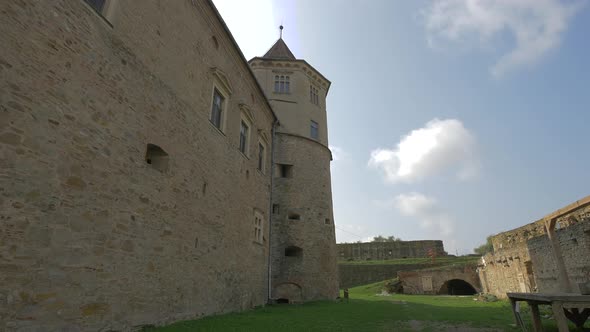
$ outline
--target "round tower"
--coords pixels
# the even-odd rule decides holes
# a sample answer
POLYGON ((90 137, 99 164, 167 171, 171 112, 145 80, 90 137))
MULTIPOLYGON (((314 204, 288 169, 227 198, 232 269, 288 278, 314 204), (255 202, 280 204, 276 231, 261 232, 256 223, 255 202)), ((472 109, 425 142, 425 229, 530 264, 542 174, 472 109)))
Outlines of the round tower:
POLYGON ((304 60, 296 59, 281 37, 264 56, 252 58, 249 63, 259 83, 262 87, 278 119, 273 139, 273 165, 272 210, 270 235, 271 255, 271 299, 292 303, 322 299, 335 299, 338 295, 338 275, 332 203, 330 163, 332 159, 328 144, 327 120, 325 99, 331 82, 304 60))

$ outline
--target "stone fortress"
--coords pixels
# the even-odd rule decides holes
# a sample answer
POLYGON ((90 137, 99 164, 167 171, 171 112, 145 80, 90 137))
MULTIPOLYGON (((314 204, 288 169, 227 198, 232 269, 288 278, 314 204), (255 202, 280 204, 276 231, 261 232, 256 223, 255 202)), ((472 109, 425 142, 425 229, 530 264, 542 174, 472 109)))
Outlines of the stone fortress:
POLYGON ((210 0, 155 1, 85 0, 27 1, 2 1, 0 74, 0 331, 60 330, 64 331, 133 330, 145 326, 252 308, 272 301, 297 302, 338 297, 338 285, 325 99, 331 83, 306 61, 295 58, 281 37, 264 56, 247 61, 210 0))
POLYGON ((370 260, 382 260, 404 258, 424 258, 434 256, 436 257, 447 256, 447 252, 445 252, 442 240, 429 240, 403 241, 384 242, 345 243, 337 243, 338 255, 339 261, 370 260))

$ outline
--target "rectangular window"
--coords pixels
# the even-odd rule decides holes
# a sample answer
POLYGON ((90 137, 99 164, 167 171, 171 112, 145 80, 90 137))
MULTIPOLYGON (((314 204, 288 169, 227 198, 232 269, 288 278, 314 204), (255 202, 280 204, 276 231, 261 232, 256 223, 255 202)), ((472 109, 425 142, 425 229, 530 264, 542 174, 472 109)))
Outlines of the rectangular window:
POLYGON ((316 141, 319 137, 319 132, 318 123, 312 120, 311 119, 310 130, 310 134, 311 138, 316 139, 316 141))
POLYGON ((214 89, 214 93, 213 97, 211 115, 210 120, 212 124, 216 127, 221 130, 222 117, 224 98, 221 94, 217 89, 214 89))
POLYGON ((312 85, 310 85, 310 101, 312 104, 319 105, 319 92, 317 88, 312 85))
POLYGON ((259 243, 263 243, 263 221, 264 217, 263 214, 256 210, 254 212, 254 241, 258 242, 259 243))
POLYGON ((265 159, 265 150, 264 146, 260 143, 258 145, 259 150, 258 159, 258 170, 264 173, 265 159))
POLYGON ((290 93, 290 76, 280 75, 275 75, 274 86, 274 92, 277 93, 290 93))
POLYGON ((241 122, 240 131, 240 138, 239 149, 242 153, 247 154, 248 140, 248 134, 249 128, 247 124, 242 120, 241 122))
POLYGON ((273 204, 272 206, 272 210, 273 214, 279 214, 280 212, 280 208, 279 204, 273 204))
POLYGON ((282 178, 291 178, 292 176, 292 165, 282 164, 277 164, 277 166, 278 176, 282 178))

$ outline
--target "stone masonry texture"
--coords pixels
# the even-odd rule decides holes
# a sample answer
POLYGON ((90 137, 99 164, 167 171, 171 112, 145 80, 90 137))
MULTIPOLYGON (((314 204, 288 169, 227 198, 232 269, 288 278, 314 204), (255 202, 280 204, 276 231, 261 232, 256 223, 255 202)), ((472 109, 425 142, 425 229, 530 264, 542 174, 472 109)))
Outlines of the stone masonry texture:
MULTIPOLYGON (((507 292, 558 292, 558 271, 552 252, 551 244, 546 234, 543 219, 512 230, 495 235, 492 239, 494 252, 484 256, 479 267, 479 274, 483 291, 504 298, 507 292)), ((575 292, 579 291, 577 283, 590 281, 590 205, 586 204, 590 200, 590 196, 577 202, 585 202, 578 208, 574 208, 569 212, 558 218, 556 233, 561 248, 564 261, 572 287, 575 292)))
MULTIPOLYGON (((157 1, 108 1, 116 6, 103 18, 82 0, 31 1, 0 1, 0 173, 0 331, 124 331, 207 315, 243 310, 265 304, 268 298, 269 225, 271 197, 270 146, 264 172, 258 171, 258 138, 271 136, 275 117, 264 94, 209 0, 157 1), (224 90, 225 97, 221 131, 209 121, 214 86, 224 90), (241 110, 248 109, 251 127, 248 156, 238 151, 241 110), (167 154, 167 167, 161 170, 146 161, 148 143, 157 146, 167 154), (254 212, 263 213, 263 238, 255 239, 254 212)), ((337 276, 334 253, 324 257, 320 251, 334 251, 333 226, 322 223, 310 227, 309 234, 326 229, 327 240, 308 247, 304 253, 306 299, 337 296, 337 276)), ((292 146, 302 154, 306 148, 323 161, 303 172, 322 172, 321 193, 310 187, 304 194, 318 201, 328 219, 332 219, 328 151, 317 149, 302 141, 292 146)), ((294 243, 309 241, 295 226, 284 238, 294 243)), ((302 209, 307 202, 296 203, 302 209)))
POLYGON ((418 241, 404 241, 382 242, 350 243, 341 243, 337 245, 338 253, 338 259, 341 261, 364 260, 383 260, 401 258, 423 258, 428 257, 430 250, 438 257, 448 255, 444 250, 443 242, 440 240, 420 240, 418 241))

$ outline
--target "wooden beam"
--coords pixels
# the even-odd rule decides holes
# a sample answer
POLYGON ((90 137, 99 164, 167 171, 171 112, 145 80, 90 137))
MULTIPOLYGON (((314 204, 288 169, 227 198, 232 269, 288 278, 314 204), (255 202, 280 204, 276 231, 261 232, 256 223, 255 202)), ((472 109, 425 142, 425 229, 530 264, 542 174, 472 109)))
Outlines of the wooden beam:
POLYGON ((553 218, 551 219, 545 219, 545 226, 548 237, 550 241, 553 253, 554 258, 558 269, 558 278, 559 286, 561 292, 571 293, 573 292, 563 257, 560 244, 555 229, 557 218, 553 218))

